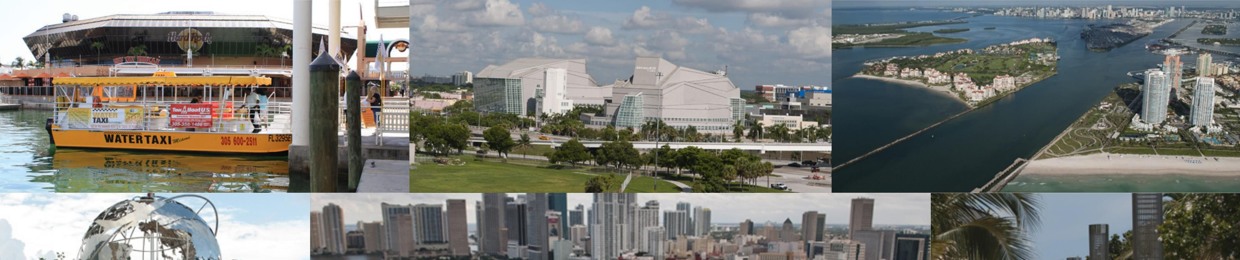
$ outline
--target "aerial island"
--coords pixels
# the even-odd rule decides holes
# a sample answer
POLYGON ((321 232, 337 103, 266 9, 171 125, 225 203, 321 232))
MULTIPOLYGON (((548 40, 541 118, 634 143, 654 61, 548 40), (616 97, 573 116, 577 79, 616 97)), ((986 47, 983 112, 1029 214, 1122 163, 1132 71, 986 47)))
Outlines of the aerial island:
MULTIPOLYGON (((966 23, 966 21, 957 19, 937 21, 920 21, 893 23, 838 25, 832 28, 833 39, 832 47, 837 49, 841 48, 864 47, 912 47, 966 42, 967 39, 942 37, 929 32, 911 32, 904 29, 927 26, 958 24, 966 23)), ((936 31, 934 33, 950 33, 966 31, 969 29, 945 29, 936 31)))
POLYGON ((1174 19, 1133 19, 1126 23, 1116 23, 1101 25, 1090 25, 1083 29, 1081 33, 1081 38, 1086 40, 1086 44, 1089 49, 1095 51, 1108 51, 1112 49, 1120 47, 1148 35, 1152 33, 1153 29, 1173 20, 1174 19))
POLYGON ((1048 38, 1033 38, 989 46, 977 51, 969 48, 926 55, 896 57, 866 63, 866 68, 859 72, 857 77, 887 80, 894 80, 928 87, 952 94, 971 107, 980 107, 1008 94, 1049 77, 1057 73, 1056 66, 1059 59, 1056 41, 1048 38))

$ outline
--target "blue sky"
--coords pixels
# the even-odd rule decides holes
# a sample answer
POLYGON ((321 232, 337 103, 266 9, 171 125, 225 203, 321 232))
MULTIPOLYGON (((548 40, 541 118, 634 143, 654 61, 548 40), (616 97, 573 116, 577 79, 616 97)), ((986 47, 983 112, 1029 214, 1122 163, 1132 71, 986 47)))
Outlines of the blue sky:
MULTIPOLYGON (((199 194, 211 200, 219 211, 220 226, 217 236, 223 255, 226 259, 309 259, 305 248, 309 248, 308 228, 309 194, 199 194)), ((11 237, 0 237, 0 248, 10 245, 22 244, 21 252, 26 259, 44 257, 53 252, 64 252, 70 258, 76 257, 82 236, 94 218, 105 209, 117 202, 144 194, 115 194, 111 193, 79 194, 44 194, 10 193, 0 195, 0 221, 9 225, 0 224, 0 236, 7 234, 11 237)), ((203 202, 195 199, 179 200, 191 207, 199 207, 203 202)), ((12 257, 10 252, 3 252, 0 257, 12 257)), ((156 194, 165 197, 172 197, 180 194, 156 194)), ((213 222, 208 215, 205 220, 213 222)))
POLYGON ((1132 225, 1131 210, 1131 194, 1123 193, 1042 193, 1041 228, 1031 233, 1031 237, 1037 255, 1034 259, 1065 259, 1072 256, 1079 256, 1083 258, 1088 254, 1088 225, 1093 224, 1107 224, 1111 234, 1120 234, 1131 229, 1132 225))

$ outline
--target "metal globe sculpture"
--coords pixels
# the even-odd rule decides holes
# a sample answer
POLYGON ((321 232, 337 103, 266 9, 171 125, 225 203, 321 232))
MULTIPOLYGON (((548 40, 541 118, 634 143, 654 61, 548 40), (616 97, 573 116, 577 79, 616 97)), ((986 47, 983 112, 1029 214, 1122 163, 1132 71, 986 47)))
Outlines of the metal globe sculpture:
POLYGON ((195 195, 183 195, 166 198, 150 194, 146 196, 138 197, 118 202, 102 212, 94 220, 85 235, 79 253, 79 258, 85 260, 219 260, 221 256, 218 243, 215 236, 218 229, 218 214, 212 202, 204 197, 195 195), (203 218, 202 212, 209 208, 214 225, 210 225, 203 218), (201 205, 193 208, 187 205, 187 201, 201 200, 201 205))

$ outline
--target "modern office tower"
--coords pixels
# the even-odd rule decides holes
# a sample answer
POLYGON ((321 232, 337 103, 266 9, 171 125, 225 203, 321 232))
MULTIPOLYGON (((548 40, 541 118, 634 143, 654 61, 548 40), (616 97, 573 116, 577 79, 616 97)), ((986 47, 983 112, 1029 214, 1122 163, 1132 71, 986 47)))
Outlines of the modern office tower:
POLYGON ((851 207, 849 223, 849 238, 855 240, 857 239, 853 237, 856 231, 869 230, 872 228, 872 224, 874 204, 874 200, 871 198, 854 198, 851 202, 851 207))
POLYGON ((1169 78, 1166 72, 1153 69, 1145 71, 1145 82, 1142 87, 1143 105, 1142 104, 1141 118, 1145 123, 1154 124, 1160 124, 1165 120, 1166 116, 1167 108, 1169 104, 1170 89, 1169 78))
POLYGON ((663 236, 653 237, 649 237, 646 228, 651 227, 659 227, 660 225, 659 217, 660 211, 660 206, 658 200, 649 200, 643 207, 636 209, 636 216, 634 220, 634 229, 637 230, 637 247, 640 250, 652 241, 662 241, 666 240, 666 233, 659 233, 663 236))
POLYGON ((865 250, 865 259, 869 260, 892 259, 892 254, 895 247, 895 236, 896 232, 891 230, 862 230, 853 232, 855 236, 852 240, 857 241, 866 245, 865 250))
POLYGON ((324 248, 324 242, 322 226, 321 220, 322 216, 322 213, 318 211, 312 211, 310 217, 310 224, 311 246, 311 252, 324 248))
POLYGON ((330 254, 344 254, 346 249, 346 239, 344 226, 342 209, 338 205, 330 203, 322 208, 322 220, 323 225, 324 241, 326 252, 330 254))
POLYGON ((531 260, 547 260, 548 256, 547 251, 549 248, 549 223, 547 211, 550 211, 548 193, 526 193, 526 201, 525 214, 527 219, 525 239, 529 258, 531 260))
POLYGON ((689 221, 688 213, 682 210, 664 211, 664 221, 666 228, 667 239, 676 239, 679 237, 688 235, 687 229, 688 230, 689 221))
MULTIPOLYGON (((559 212, 561 226, 558 230, 567 232, 571 223, 567 222, 570 215, 567 202, 567 193, 547 193, 548 199, 548 204, 549 210, 555 211, 559 212)), ((568 237, 564 236, 563 239, 569 239, 568 237)))
POLYGON ((808 211, 803 214, 801 225, 802 231, 802 241, 824 241, 825 219, 825 214, 821 214, 816 211, 808 211))
POLYGON ((590 232, 591 256, 596 259, 616 259, 626 250, 632 249, 627 241, 632 241, 632 212, 631 208, 636 201, 636 194, 614 193, 595 193, 591 212, 591 219, 592 223, 590 232))
POLYGON ((559 257, 555 255, 562 253, 567 254, 572 253, 568 250, 560 251, 555 251, 556 245, 562 238, 564 230, 560 230, 562 221, 560 212, 553 210, 547 210, 543 218, 547 221, 542 226, 546 228, 545 233, 546 237, 539 240, 546 245, 532 245, 528 247, 529 259, 543 259, 550 260, 559 257))
POLYGON ((1213 66, 1212 56, 1208 53, 1203 52, 1198 55, 1197 64, 1197 70, 1200 77, 1207 77, 1212 76, 1213 69, 1212 64, 1213 66))
POLYGON ((1176 51, 1169 51, 1165 57, 1163 69, 1167 76, 1170 85, 1168 90, 1180 90, 1183 70, 1183 64, 1179 56, 1180 52, 1176 51))
POLYGON ((694 208, 694 214, 693 218, 694 228, 693 228, 695 236, 704 236, 708 235, 711 230, 711 212, 709 208, 704 208, 699 206, 694 208))
POLYGON ((865 254, 866 250, 865 244, 854 240, 832 240, 827 243, 826 259, 858 260, 863 260, 867 259, 865 254))
POLYGON ((683 231, 675 231, 678 232, 684 232, 682 233, 678 233, 688 236, 695 234, 694 227, 695 229, 694 220, 691 215, 693 211, 690 203, 684 202, 678 202, 676 209, 680 211, 686 212, 685 219, 686 226, 683 227, 683 231))
POLYGON ((569 212, 568 216, 568 223, 570 227, 576 225, 585 225, 584 218, 584 205, 579 204, 574 209, 569 212))
MULTIPOLYGON (((524 252, 524 246, 528 245, 527 237, 528 225, 527 205, 524 200, 525 195, 518 195, 518 198, 514 199, 510 197, 506 198, 505 215, 504 225, 507 229, 508 243, 507 247, 511 250, 514 244, 522 247, 520 251, 524 252)), ((514 254, 510 250, 509 255, 514 254)))
POLYGON ((812 246, 813 242, 817 242, 824 241, 825 221, 825 214, 821 214, 816 211, 808 211, 803 213, 801 225, 801 240, 804 241, 804 247, 807 258, 813 258, 814 255, 812 246))
POLYGON ((930 240, 929 235, 923 234, 896 234, 895 239, 895 251, 892 260, 925 260, 929 259, 930 240))
POLYGON ((784 221, 781 229, 779 235, 779 241, 790 242, 797 241, 801 238, 796 236, 796 230, 794 227, 793 223, 789 218, 784 221))
POLYGON ((664 227, 656 226, 646 227, 642 230, 643 237, 650 238, 639 243, 639 247, 638 250, 642 252, 646 252, 654 258, 652 259, 664 259, 664 254, 666 250, 665 244, 666 230, 664 227))
POLYGON ((1089 259, 1094 260, 1110 260, 1109 243, 1109 230, 1107 224, 1093 224, 1089 226, 1089 259))
POLYGON ((501 193, 483 193, 482 210, 478 214, 482 215, 482 220, 478 226, 479 248, 481 255, 505 255, 505 251, 507 246, 506 237, 506 229, 505 222, 507 218, 506 214, 505 194, 501 193))
POLYGON ((1163 221, 1163 194, 1159 193, 1134 193, 1132 201, 1133 207, 1133 233, 1132 238, 1133 260, 1159 260, 1163 259, 1163 251, 1157 228, 1163 221))
POLYGON ((373 253, 379 253, 383 251, 383 246, 387 243, 384 240, 383 234, 384 230, 381 222, 362 222, 358 221, 358 227, 364 234, 365 244, 364 253, 368 254, 373 253))
POLYGON ((346 253, 352 254, 352 253, 364 251, 366 242, 364 241, 365 237, 363 232, 358 230, 348 231, 346 234, 346 253))
POLYGON ((751 220, 747 219, 746 220, 740 223, 739 230, 739 234, 746 235, 754 235, 755 231, 754 228, 754 224, 751 220))
POLYGON ((384 250, 396 252, 401 255, 408 254, 414 250, 416 241, 415 239, 412 206, 381 203, 381 207, 383 219, 383 225, 384 231, 382 240, 385 244, 384 250))
POLYGON ((1214 79, 1209 77, 1198 77, 1196 86, 1194 92, 1191 109, 1190 123, 1195 126, 1209 126, 1212 122, 1214 104, 1215 88, 1214 79))
POLYGON ((412 207, 414 228, 415 232, 415 243, 420 244, 442 244, 446 242, 446 238, 443 231, 444 224, 443 213, 443 204, 417 204, 412 207))
POLYGON ((462 199, 450 199, 446 201, 447 205, 446 220, 446 235, 451 255, 456 256, 469 256, 470 253, 467 222, 466 201, 462 199))
POLYGON ((574 245, 579 246, 584 248, 590 246, 584 243, 589 234, 588 228, 584 225, 578 224, 579 225, 574 225, 570 227, 570 235, 572 239, 574 245))

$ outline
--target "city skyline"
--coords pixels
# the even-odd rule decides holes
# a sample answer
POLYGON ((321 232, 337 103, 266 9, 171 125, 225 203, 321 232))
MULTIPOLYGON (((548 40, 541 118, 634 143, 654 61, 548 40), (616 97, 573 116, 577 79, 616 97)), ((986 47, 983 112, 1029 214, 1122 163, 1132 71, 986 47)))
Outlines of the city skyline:
MULTIPOLYGON (((210 199, 218 210, 219 232, 216 237, 223 257, 227 259, 309 259, 304 250, 309 247, 308 212, 309 197, 302 194, 282 194, 275 193, 258 195, 264 199, 256 200, 253 194, 196 194, 210 199)), ((8 193, 0 195, 0 222, 7 223, 10 230, 0 230, 1 234, 11 234, 11 237, 0 237, 0 248, 5 248, 4 242, 16 241, 24 244, 24 250, 16 253, 24 255, 22 259, 36 258, 56 259, 54 253, 64 253, 66 257, 77 259, 83 236, 92 222, 100 213, 117 202, 144 195, 135 193, 131 194, 47 194, 8 193)), ((156 196, 170 197, 183 194, 165 194, 157 193, 156 196)), ((0 258, 6 257, 15 252, 0 252, 0 258)), ((215 223, 211 216, 203 216, 208 223, 215 223)), ((0 229, 6 226, 0 223, 0 229)))
MULTIPOLYGON (((737 224, 749 218, 757 227, 766 222, 781 223, 788 218, 799 224, 802 212, 813 210, 826 214, 826 225, 847 225, 851 199, 859 197, 873 198, 876 202, 874 213, 874 226, 895 225, 929 225, 929 209, 923 206, 929 204, 929 194, 875 194, 851 193, 847 194, 642 194, 638 198, 639 207, 650 200, 658 200, 662 206, 661 210, 674 209, 677 202, 687 202, 694 206, 709 208, 712 212, 712 223, 723 224, 737 224), (768 199, 776 199, 790 203, 770 204, 768 199), (765 207, 770 210, 752 212, 753 207, 765 207), (800 206, 815 203, 820 206, 800 206)), ((481 201, 482 195, 478 193, 432 193, 428 194, 360 194, 345 196, 338 194, 312 194, 311 209, 320 209, 329 203, 335 203, 343 209, 345 225, 352 225, 360 221, 366 222, 381 221, 380 203, 403 205, 432 204, 445 204, 446 199, 466 199, 467 222, 472 226, 476 224, 474 202, 481 201)), ((581 204, 589 210, 591 202, 590 193, 569 193, 567 203, 570 210, 581 204)), ((526 193, 506 193, 511 196, 526 193)))
POLYGON ((1089 230, 1091 224, 1106 224, 1109 230, 1108 239, 1112 235, 1121 234, 1132 229, 1132 195, 1128 193, 1068 194, 1050 193, 1042 193, 1041 198, 1041 229, 1029 231, 1032 246, 1036 254, 1036 259, 1065 259, 1069 257, 1084 257, 1089 255, 1089 230))

